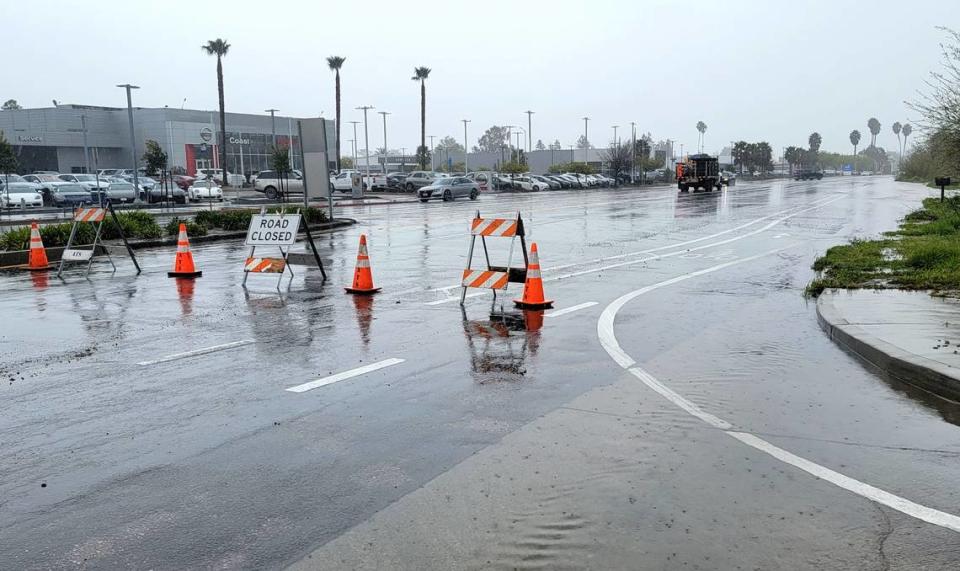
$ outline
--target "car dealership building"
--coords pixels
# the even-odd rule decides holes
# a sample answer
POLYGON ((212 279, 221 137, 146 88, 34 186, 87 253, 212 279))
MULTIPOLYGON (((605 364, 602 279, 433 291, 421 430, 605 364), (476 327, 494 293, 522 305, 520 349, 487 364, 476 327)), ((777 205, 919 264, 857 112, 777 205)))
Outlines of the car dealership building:
MULTIPOLYGON (((127 109, 69 104, 45 108, 0 111, 0 130, 13 147, 18 159, 20 174, 46 170, 67 173, 91 172, 99 168, 131 168, 130 136, 127 109)), ((134 134, 138 167, 143 165, 142 156, 147 140, 156 140, 168 156, 168 168, 180 168, 191 176, 200 168, 221 168, 219 147, 224 139, 220 133, 218 112, 165 108, 134 108, 134 134)), ((278 146, 290 146, 293 169, 301 168, 297 118, 290 117, 234 113, 226 113, 226 128, 227 172, 245 174, 269 169, 274 137, 278 146)), ((327 121, 327 137, 332 149, 335 136, 333 121, 327 121)))

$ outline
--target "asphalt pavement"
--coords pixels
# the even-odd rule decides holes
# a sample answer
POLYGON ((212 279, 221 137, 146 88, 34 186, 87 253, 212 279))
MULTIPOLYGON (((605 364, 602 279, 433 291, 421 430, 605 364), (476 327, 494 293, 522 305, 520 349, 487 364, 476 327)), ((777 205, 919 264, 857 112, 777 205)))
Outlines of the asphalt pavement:
MULTIPOLYGON (((138 251, 144 273, 137 277, 129 261, 97 262, 88 280, 75 268, 58 281, 52 274, 0 273, 0 403, 0 567, 113 569, 438 568, 810 568, 957 568, 960 522, 958 406, 882 377, 834 344, 818 328, 815 307, 802 296, 814 257, 833 244, 888 229, 932 190, 883 177, 745 183, 714 193, 679 194, 672 187, 484 195, 477 201, 344 207, 337 214, 359 220, 357 226, 320 236, 321 256, 334 260, 325 284, 317 271, 296 266, 292 282, 276 291, 276 277, 254 276, 241 288, 246 247, 236 242, 196 246, 193 255, 204 276, 194 282, 168 279, 172 249, 138 251), (489 218, 520 215, 539 249, 545 288, 556 309, 505 323, 490 321, 491 295, 472 290, 463 309, 458 303, 473 211, 489 218), (378 296, 353 298, 342 291, 352 276, 360 233, 366 233, 378 296)), ((494 264, 506 262, 510 240, 487 239, 494 264)))

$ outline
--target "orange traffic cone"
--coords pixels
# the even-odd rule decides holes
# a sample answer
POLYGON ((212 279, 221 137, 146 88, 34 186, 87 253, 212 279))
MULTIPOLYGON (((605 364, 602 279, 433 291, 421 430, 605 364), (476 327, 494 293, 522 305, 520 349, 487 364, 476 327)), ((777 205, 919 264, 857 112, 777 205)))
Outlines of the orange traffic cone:
POLYGON ((202 271, 196 270, 193 259, 187 234, 186 225, 180 222, 177 249, 173 271, 168 272, 168 277, 189 278, 193 278, 202 276, 202 271))
POLYGON ((552 307, 553 301, 545 299, 539 261, 537 243, 532 243, 531 248, 529 262, 526 273, 526 277, 522 299, 514 301, 517 307, 525 309, 547 309, 552 307))
POLYGON ((366 238, 363 233, 360 237, 359 248, 352 286, 345 288, 346 292, 356 294, 369 295, 380 291, 381 288, 374 288, 372 274, 367 248, 366 238))
POLYGON ((31 271, 45 270, 50 268, 50 266, 40 234, 38 225, 35 221, 31 223, 30 244, 29 255, 27 269, 31 271))

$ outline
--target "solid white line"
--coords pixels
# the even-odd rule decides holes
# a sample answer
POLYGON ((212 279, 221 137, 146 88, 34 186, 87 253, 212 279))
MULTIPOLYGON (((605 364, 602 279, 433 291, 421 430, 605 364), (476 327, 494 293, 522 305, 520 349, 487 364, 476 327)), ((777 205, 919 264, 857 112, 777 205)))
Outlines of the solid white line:
POLYGON ((346 371, 299 385, 287 388, 286 391, 300 393, 348 379, 394 365, 405 362, 405 359, 395 358, 391 358, 354 369, 346 371))
POLYGON ((140 366, 147 366, 195 356, 202 355, 222 350, 238 347, 255 343, 253 339, 247 339, 209 347, 194 350, 170 355, 154 360, 145 361, 137 363, 140 366))
POLYGON ((762 254, 740 259, 683 275, 624 294, 605 308, 598 321, 597 332, 601 344, 613 360, 650 388, 686 412, 745 444, 834 485, 918 519, 960 533, 960 517, 919 504, 850 477, 793 454, 749 433, 731 430, 734 426, 729 422, 704 411, 699 406, 667 387, 647 371, 636 365, 635 360, 623 351, 616 337, 613 326, 617 312, 628 302, 650 291, 688 279, 727 268, 734 265, 751 261, 784 249, 780 248, 762 254))
POLYGON ((545 317, 556 317, 564 315, 583 309, 598 305, 598 302, 586 302, 577 305, 565 308, 552 311, 545 313, 545 317))
POLYGON ((923 521, 958 532, 960 532, 960 517, 955 515, 922 505, 849 477, 786 451, 752 434, 734 431, 725 431, 728 435, 756 449, 764 452, 782 461, 830 483, 923 521))

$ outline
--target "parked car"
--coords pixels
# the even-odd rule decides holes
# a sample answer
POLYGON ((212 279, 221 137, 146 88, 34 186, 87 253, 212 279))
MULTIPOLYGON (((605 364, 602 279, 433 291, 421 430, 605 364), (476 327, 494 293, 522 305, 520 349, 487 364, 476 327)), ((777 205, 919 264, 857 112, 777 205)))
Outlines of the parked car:
POLYGON ((39 173, 24 175, 23 177, 25 181, 36 184, 39 188, 44 198, 44 203, 48 205, 54 204, 53 193, 56 188, 61 185, 72 184, 60 179, 58 175, 39 173))
POLYGON ((407 173, 399 172, 394 172, 386 174, 387 184, 387 188, 393 188, 398 189, 403 188, 405 181, 407 177, 407 173))
POLYGON ((98 169, 98 173, 101 177, 110 176, 115 176, 121 173, 123 169, 98 169))
POLYGON ((185 204, 187 200, 185 190, 175 185, 171 185, 165 189, 160 185, 158 185, 146 192, 146 200, 150 203, 155 203, 164 201, 168 201, 180 204, 185 204))
POLYGON ((41 186, 36 183, 28 181, 18 174, 12 173, 7 173, 5 174, 0 174, 0 189, 2 189, 8 180, 11 184, 16 183, 29 185, 39 192, 41 190, 41 186))
POLYGON ((549 180, 552 181, 561 189, 568 189, 572 186, 570 182, 563 178, 558 175, 551 174, 547 175, 543 175, 549 180))
POLYGON ((223 195, 222 188, 213 180, 197 180, 187 189, 187 198, 191 201, 223 201, 223 195))
MULTIPOLYGON (((224 173, 223 169, 205 168, 203 169, 198 169, 196 175, 196 179, 199 180, 211 178, 218 184, 223 184, 224 178, 224 173)), ((245 181, 243 175, 231 173, 228 170, 226 174, 227 186, 242 186, 245 181)))
POLYGON ((0 207, 5 208, 38 208, 43 206, 43 197, 39 190, 32 184, 19 182, 10 182, 9 188, 5 187, 0 192, 0 207))
POLYGON ((196 179, 192 177, 185 175, 174 175, 172 179, 175 185, 185 191, 191 186, 196 179))
POLYGON ((546 185, 545 189, 555 190, 559 190, 562 186, 560 184, 546 176, 542 175, 532 175, 529 177, 546 185))
POLYGON ((429 171, 413 171, 406 177, 404 184, 404 188, 409 191, 412 191, 433 184, 433 182, 439 178, 437 173, 429 171))
POLYGON ((60 182, 62 183, 50 188, 50 204, 57 206, 74 206, 82 204, 92 204, 94 200, 90 192, 82 185, 74 183, 60 182))
POLYGON ((814 180, 812 179, 820 180, 823 178, 823 174, 821 171, 812 169, 803 169, 794 173, 794 181, 807 180, 814 180))
POLYGON ((448 177, 435 179, 431 184, 422 187, 417 191, 420 202, 426 202, 432 199, 439 199, 445 201, 450 201, 460 197, 468 197, 472 200, 476 200, 480 193, 480 189, 476 182, 465 177, 448 177))
POLYGON ((90 192, 101 188, 106 188, 108 185, 106 178, 91 174, 84 174, 63 174, 57 175, 62 181, 80 184, 87 188, 90 192))
POLYGON ((133 184, 127 182, 119 177, 112 177, 105 189, 95 190, 91 193, 91 199, 95 202, 100 202, 108 200, 114 203, 131 203, 136 200, 138 193, 133 184))
POLYGON ((545 188, 549 188, 545 184, 528 176, 519 176, 512 179, 512 185, 515 190, 528 191, 539 191, 545 188))
POLYGON ((283 176, 282 180, 276 171, 270 170, 266 170, 259 173, 254 184, 254 189, 264 193, 266 197, 272 200, 280 197, 281 191, 288 196, 292 194, 303 194, 304 190, 302 177, 295 172, 291 172, 283 176))

